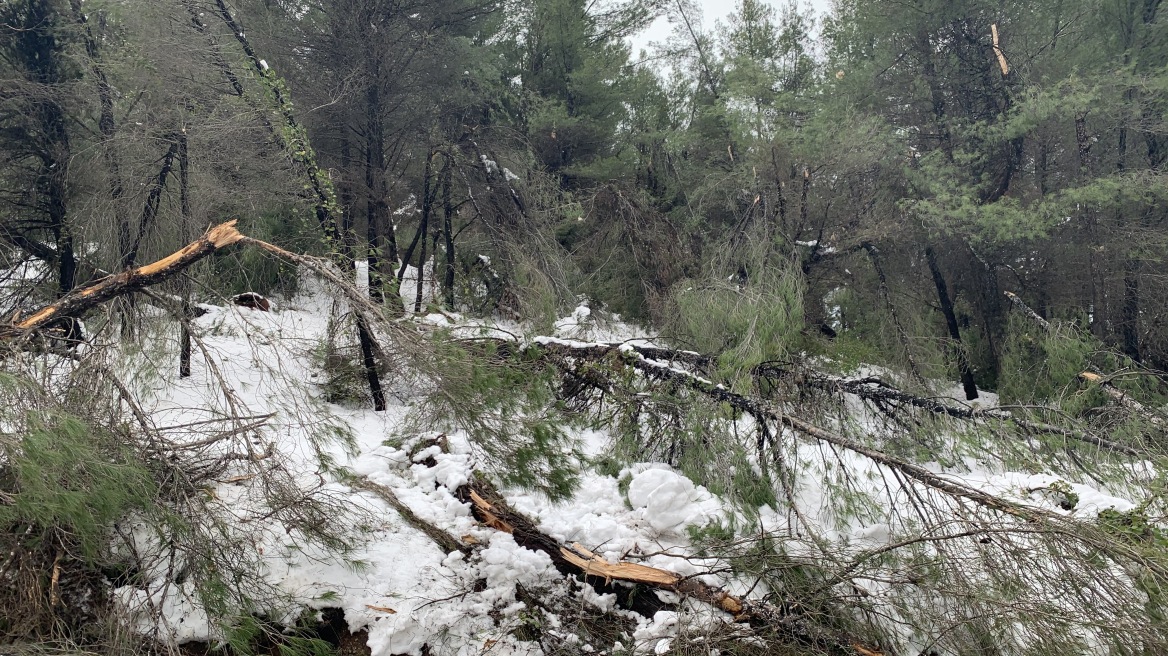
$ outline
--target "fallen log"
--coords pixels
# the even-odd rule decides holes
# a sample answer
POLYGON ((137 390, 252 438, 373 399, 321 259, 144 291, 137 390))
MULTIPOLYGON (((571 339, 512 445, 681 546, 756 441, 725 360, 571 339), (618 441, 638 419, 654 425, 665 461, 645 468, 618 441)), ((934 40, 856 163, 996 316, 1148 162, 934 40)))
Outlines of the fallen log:
POLYGON ((775 631, 784 638, 840 656, 881 656, 883 652, 863 645, 860 641, 818 628, 797 610, 799 604, 791 604, 784 608, 763 602, 743 599, 693 577, 684 577, 676 573, 632 562, 609 563, 580 544, 562 545, 554 538, 543 533, 534 522, 509 507, 495 488, 479 473, 473 480, 456 491, 455 496, 469 504, 476 519, 490 527, 511 534, 521 546, 547 554, 560 572, 566 575, 583 575, 601 593, 617 593, 619 601, 630 610, 649 617, 667 605, 658 600, 656 595, 628 594, 630 590, 613 586, 614 580, 670 592, 695 599, 732 615, 735 621, 775 631))
MULTIPOLYGON (((537 338, 538 347, 547 353, 562 358, 583 358, 595 360, 612 358, 640 372, 647 378, 671 382, 751 416, 760 424, 770 422, 787 428, 816 442, 830 445, 862 455, 926 487, 955 499, 964 499, 984 508, 1009 515, 1026 522, 1063 523, 1065 518, 1042 509, 1014 502, 982 491, 918 465, 881 451, 772 407, 760 399, 744 396, 687 371, 646 359, 632 348, 595 344, 568 342, 552 338, 537 338)), ((1123 550, 1126 557, 1132 555, 1119 545, 1112 545, 1114 550, 1123 550)))
MULTIPOLYGON (((767 378, 792 378, 799 384, 804 384, 831 393, 849 393, 869 401, 889 401, 910 406, 933 413, 970 421, 994 420, 1012 423, 1022 429, 1034 433, 1060 436, 1133 457, 1146 455, 1138 449, 1083 431, 1023 418, 1005 410, 954 406, 933 398, 911 395, 874 377, 852 379, 834 376, 803 367, 797 370, 774 363, 764 363, 755 370, 755 374, 767 378)), ((679 363, 695 366, 705 370, 712 366, 714 359, 694 352, 627 344, 606 343, 597 345, 605 348, 631 351, 650 361, 674 364, 679 363)))
POLYGON ((886 401, 918 408, 932 413, 972 421, 993 420, 1012 423, 1022 429, 1033 433, 1058 435, 1132 457, 1141 457, 1142 451, 1083 431, 1017 417, 1012 412, 993 408, 984 409, 954 406, 933 398, 915 396, 902 391, 877 378, 871 377, 852 379, 834 376, 803 368, 796 370, 769 363, 759 367, 757 374, 771 378, 788 378, 799 384, 806 385, 831 393, 848 393, 870 401, 886 401))
POLYGON ((1012 292, 1006 291, 1004 293, 1014 306, 1032 321, 1045 330, 1048 331, 1052 330, 1051 324, 1031 308, 1018 296, 1012 292))
MULTIPOLYGON (((557 570, 566 576, 573 576, 584 572, 563 555, 562 546, 556 539, 541 532, 533 522, 510 508, 494 487, 483 475, 476 473, 474 479, 454 492, 455 496, 471 506, 474 516, 482 523, 492 528, 512 535, 517 544, 531 550, 543 552, 549 556, 557 570)), ((619 606, 649 618, 670 606, 652 594, 638 594, 636 589, 614 586, 609 579, 586 579, 599 594, 615 594, 619 606)))
POLYGON ((386 502, 405 522, 426 535, 447 553, 458 551, 465 553, 470 553, 470 547, 464 544, 452 535, 438 527, 422 519, 400 500, 391 488, 372 482, 364 477, 347 481, 351 487, 369 492, 386 502))
POLYGON ((14 317, 8 326, 0 328, 0 340, 7 340, 29 335, 35 332, 58 325, 67 320, 74 319, 100 304, 119 296, 144 289, 179 273, 198 261, 219 250, 241 241, 244 237, 235 227, 235 220, 211 228, 202 236, 178 251, 158 261, 99 279, 83 287, 78 288, 56 301, 37 310, 25 318, 14 317))

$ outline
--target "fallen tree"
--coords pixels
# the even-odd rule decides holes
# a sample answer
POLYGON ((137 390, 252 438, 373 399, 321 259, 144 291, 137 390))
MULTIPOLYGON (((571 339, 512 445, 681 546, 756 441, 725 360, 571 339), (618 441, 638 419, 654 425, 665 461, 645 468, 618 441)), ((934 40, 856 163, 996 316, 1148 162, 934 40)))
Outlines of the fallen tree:
POLYGON ((695 576, 686 577, 670 571, 626 561, 610 563, 578 543, 564 545, 541 531, 536 524, 511 508, 486 477, 480 474, 456 492, 456 496, 471 506, 475 517, 488 526, 512 535, 521 546, 547 554, 560 572, 590 579, 599 593, 615 593, 626 607, 648 617, 665 606, 652 595, 635 595, 633 589, 614 586, 614 581, 670 592, 705 603, 732 616, 734 620, 828 654, 843 656, 881 656, 882 650, 866 646, 858 639, 845 636, 817 627, 812 619, 799 611, 798 600, 792 600, 783 607, 757 600, 748 600, 706 583, 695 576))

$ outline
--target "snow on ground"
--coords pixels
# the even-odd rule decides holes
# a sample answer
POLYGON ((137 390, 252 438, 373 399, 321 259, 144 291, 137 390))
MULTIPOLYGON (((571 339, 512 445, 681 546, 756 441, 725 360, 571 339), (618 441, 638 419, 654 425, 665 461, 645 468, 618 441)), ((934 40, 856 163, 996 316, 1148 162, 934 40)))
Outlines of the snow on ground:
MULTIPOLYGON (((397 397, 385 413, 324 403, 309 354, 323 342, 334 300, 312 285, 305 285, 300 296, 284 301, 271 313, 236 307, 217 307, 196 321, 216 369, 212 370, 196 355, 194 377, 179 380, 167 363, 137 381, 151 419, 161 426, 188 423, 232 411, 213 387, 221 382, 234 392, 237 413, 273 416, 255 449, 272 449, 289 460, 291 470, 307 486, 315 482, 378 519, 356 552, 343 559, 298 543, 271 526, 250 528, 266 579, 310 608, 341 607, 351 630, 366 628, 373 655, 420 654, 425 644, 433 654, 479 654, 488 646, 493 654, 538 654, 538 646, 518 640, 511 631, 527 607, 517 599, 517 587, 559 595, 602 609, 611 609, 613 598, 567 588, 546 555, 519 547, 510 536, 479 525, 452 492, 468 480, 476 464, 464 434, 450 434, 448 452, 434 446, 413 452, 428 436, 399 435, 411 400, 397 397), (326 451, 357 475, 388 488, 417 515, 478 548, 471 556, 444 552, 371 493, 353 490, 318 472, 311 436, 338 427, 355 439, 355 454, 333 445, 326 451)), ((704 574, 713 564, 689 556, 689 527, 700 527, 734 512, 728 504, 666 465, 636 462, 614 477, 587 470, 573 499, 558 504, 524 490, 505 490, 509 503, 563 543, 577 542, 608 560, 631 559, 685 575, 704 574)), ((150 605, 161 606, 167 632, 182 641, 216 639, 188 589, 165 582, 160 574, 152 581, 116 591, 128 610, 139 614, 147 631, 150 605)), ((889 543, 888 525, 878 521, 837 525, 829 510, 824 488, 815 477, 830 475, 813 464, 824 462, 820 447, 802 443, 794 454, 806 467, 796 497, 829 539, 855 550, 889 543)), ((1048 475, 973 471, 959 478, 969 485, 1057 511, 1057 502, 1040 494, 1059 479, 1048 475)), ((729 619, 723 613, 686 604, 641 621, 630 640, 642 651, 663 653, 681 622, 717 622, 729 619)), ((591 309, 583 305, 555 324, 555 340, 617 342, 648 337, 625 323, 598 321, 591 309)), ((246 483, 224 479, 213 492, 227 515, 256 502, 246 483)), ((1073 480, 1070 487, 1080 496, 1079 513, 1133 506, 1073 480)), ((844 452, 835 456, 840 464, 876 488, 885 484, 878 467, 859 455, 844 452)), ((792 521, 787 512, 762 508, 758 520, 764 530, 787 534, 792 521)), ((609 448, 609 436, 596 430, 577 433, 584 453, 601 454, 609 448)), ((748 585, 705 573, 704 580, 743 593, 748 585)), ((446 315, 430 315, 423 320, 446 325, 453 320, 446 315)), ((408 271, 402 292, 408 304, 413 298, 408 271)), ((173 350, 161 349, 149 355, 169 362, 173 350)), ((612 645, 595 645, 598 654, 612 649, 612 645)))

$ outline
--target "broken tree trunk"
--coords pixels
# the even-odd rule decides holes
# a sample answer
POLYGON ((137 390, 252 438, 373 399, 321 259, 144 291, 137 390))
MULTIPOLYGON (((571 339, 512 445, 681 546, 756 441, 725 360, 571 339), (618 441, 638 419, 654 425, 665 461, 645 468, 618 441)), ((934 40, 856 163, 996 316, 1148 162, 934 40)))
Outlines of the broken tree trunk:
MULTIPOLYGON (((775 379, 789 379, 799 385, 805 385, 830 393, 849 393, 867 401, 895 403, 958 419, 977 421, 993 420, 1011 423, 1030 433, 1057 435, 1117 453, 1138 457, 1146 455, 1138 449, 1083 431, 1019 417, 1008 411, 992 408, 984 409, 954 406, 937 399, 909 394, 875 377, 853 379, 835 376, 806 367, 795 367, 772 362, 760 365, 754 372, 759 377, 775 379)), ((708 373, 714 362, 712 358, 695 352, 632 344, 614 345, 608 346, 630 350, 644 358, 674 365, 685 364, 708 373)))
POLYGON ((1122 390, 1114 386, 1105 378, 1097 373, 1085 371, 1078 374, 1078 378, 1085 382, 1095 384, 1115 402, 1120 405, 1141 415, 1157 427, 1165 427, 1166 423, 1164 417, 1160 416, 1153 410, 1145 406, 1122 390))
POLYGON ((1014 306, 1034 322, 1046 331, 1050 331, 1052 328, 1049 322, 1031 308, 1018 296, 1012 292, 1006 291, 1004 293, 1014 306))
POLYGON ((12 339, 27 335, 78 317, 95 306, 119 296, 143 289, 175 275, 191 265, 216 251, 241 241, 245 238, 235 227, 235 220, 211 228, 202 236, 182 249, 156 262, 99 279, 84 287, 76 289, 62 297, 57 301, 36 311, 24 319, 14 318, 9 326, 0 329, 0 339, 12 339))
POLYGON ((567 575, 582 575, 587 579, 592 577, 594 587, 601 593, 618 593, 618 598, 632 610, 648 617, 664 606, 655 595, 629 594, 630 590, 613 586, 612 581, 636 584, 667 591, 695 599, 732 615, 736 621, 774 630, 787 639, 822 649, 828 654, 870 656, 880 656, 883 652, 866 647, 858 640, 814 628, 799 615, 796 603, 785 609, 768 603, 743 599, 693 577, 686 577, 670 571, 631 562, 610 563, 579 544, 564 545, 541 531, 535 523, 509 507, 495 488, 481 475, 476 475, 474 479, 456 492, 456 496, 470 505, 476 518, 492 528, 511 534, 522 547, 547 553, 559 571, 567 575))
POLYGON ((722 386, 683 370, 650 360, 630 349, 600 344, 572 343, 543 339, 538 341, 540 350, 555 357, 598 360, 610 357, 639 372, 649 379, 663 380, 678 385, 751 416, 759 423, 771 423, 787 428, 816 442, 840 448, 860 455, 932 490, 957 499, 964 499, 984 508, 1013 516, 1028 522, 1061 522, 1062 518, 1041 509, 1016 503, 972 487, 824 428, 773 407, 759 399, 738 394, 722 386))

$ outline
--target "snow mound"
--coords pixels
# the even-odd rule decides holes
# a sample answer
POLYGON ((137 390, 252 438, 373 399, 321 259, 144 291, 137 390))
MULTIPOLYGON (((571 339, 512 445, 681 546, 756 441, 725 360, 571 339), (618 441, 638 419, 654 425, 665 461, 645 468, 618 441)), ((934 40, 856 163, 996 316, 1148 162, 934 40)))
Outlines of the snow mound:
POLYGON ((681 533, 689 526, 701 527, 708 524, 711 518, 721 512, 721 505, 704 487, 696 486, 687 478, 669 469, 651 468, 634 476, 628 489, 628 500, 634 509, 642 509, 646 520, 654 530, 664 533, 681 533))

